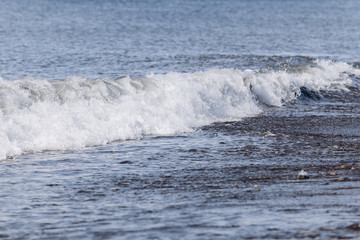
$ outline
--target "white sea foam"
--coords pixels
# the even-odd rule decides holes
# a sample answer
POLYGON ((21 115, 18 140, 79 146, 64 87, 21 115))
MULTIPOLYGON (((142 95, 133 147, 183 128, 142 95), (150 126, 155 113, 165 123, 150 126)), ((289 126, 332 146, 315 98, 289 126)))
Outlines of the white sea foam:
POLYGON ((236 120, 263 112, 266 105, 278 106, 299 96, 300 90, 303 86, 315 91, 322 90, 346 90, 346 86, 353 84, 347 73, 360 75, 358 70, 345 63, 336 63, 329 61, 317 61, 315 67, 307 67, 298 72, 214 69, 203 72, 187 73, 170 73, 162 75, 151 74, 143 77, 125 77, 114 80, 102 79, 90 80, 80 77, 69 77, 63 80, 43 80, 26 78, 14 81, 0 80, 0 159, 28 152, 54 150, 80 149, 84 147, 105 144, 115 140, 136 139, 148 135, 166 135, 189 131, 197 127, 217 121, 236 120))

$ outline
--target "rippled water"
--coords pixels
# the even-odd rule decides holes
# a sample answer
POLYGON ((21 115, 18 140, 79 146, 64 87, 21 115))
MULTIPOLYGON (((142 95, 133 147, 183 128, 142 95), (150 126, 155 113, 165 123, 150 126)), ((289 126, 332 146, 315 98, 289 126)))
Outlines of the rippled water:
POLYGON ((357 1, 282 1, 278 0, 240 1, 176 1, 98 1, 2 0, 0 11, 0 195, 0 239, 272 239, 299 239, 360 238, 360 203, 358 195, 360 177, 359 146, 360 26, 360 6, 357 1), (300 169, 309 172, 310 179, 297 179, 300 169))
POLYGON ((0 64, 0 76, 6 79, 14 79, 25 76, 58 79, 73 75, 95 78, 101 77, 114 78, 124 75, 143 75, 150 72, 162 73, 173 71, 196 71, 211 68, 241 68, 256 67, 258 62, 265 61, 260 56, 292 56, 297 55, 341 59, 352 62, 358 61, 360 32, 359 4, 355 1, 315 1, 309 0, 303 1, 261 0, 256 2, 250 1, 220 1, 216 0, 204 1, 175 0, 169 1, 123 1, 113 0, 101 1, 67 0, 56 3, 48 0, 17 1, 3 0, 0 12, 1 55, 0 64))
POLYGON ((358 111, 358 103, 349 108, 347 104, 341 105, 351 113, 347 116, 337 117, 339 105, 326 104, 321 107, 311 104, 301 109, 296 106, 284 112, 247 119, 241 122, 220 123, 205 127, 194 133, 160 137, 147 137, 139 141, 126 141, 80 151, 54 152, 26 155, 1 162, 1 213, 0 229, 2 237, 36 239, 56 238, 175 239, 194 239, 281 238, 309 238, 354 237, 358 236, 359 199, 357 194, 360 168, 358 159, 360 155, 358 139, 360 135, 358 111), (297 174, 300 169, 306 169, 312 178, 298 181, 297 174), (319 113, 333 112, 335 114, 315 116, 312 112, 319 113), (347 178, 345 182, 337 181, 339 176, 347 178), (328 175, 334 168, 338 176, 328 175))

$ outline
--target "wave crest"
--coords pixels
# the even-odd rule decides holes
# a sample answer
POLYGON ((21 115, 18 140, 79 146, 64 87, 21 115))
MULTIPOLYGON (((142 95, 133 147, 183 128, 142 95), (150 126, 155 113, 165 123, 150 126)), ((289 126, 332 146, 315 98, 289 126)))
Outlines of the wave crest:
POLYGON ((104 79, 90 80, 77 76, 69 77, 63 80, 46 80, 27 78, 14 81, 0 80, 0 159, 19 154, 36 151, 78 149, 88 146, 105 144, 115 140, 136 139, 148 135, 164 135, 190 131, 197 127, 218 121, 238 120, 245 117, 254 116, 264 111, 267 106, 279 106, 300 96, 302 86, 314 92, 322 90, 345 90, 353 84, 348 74, 360 76, 360 71, 347 63, 316 60, 314 66, 303 66, 290 71, 256 70, 212 69, 204 72, 184 73, 170 73, 161 75, 151 74, 139 77, 122 77, 114 80, 104 79))

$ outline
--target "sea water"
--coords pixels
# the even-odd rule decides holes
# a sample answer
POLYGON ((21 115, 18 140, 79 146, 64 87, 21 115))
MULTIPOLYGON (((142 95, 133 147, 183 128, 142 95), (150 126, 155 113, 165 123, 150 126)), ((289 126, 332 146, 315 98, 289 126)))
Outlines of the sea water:
MULTIPOLYGON (((356 139, 360 134, 357 124, 360 78, 359 60, 360 50, 360 4, 356 1, 282 1, 278 0, 240 1, 177 1, 118 1, 114 0, 98 1, 3 0, 0 10, 0 238, 53 239, 67 238, 188 239, 274 237, 290 238, 297 237, 314 227, 316 236, 330 237, 322 230, 352 224, 358 213, 348 214, 339 210, 336 217, 329 221, 329 208, 323 205, 297 206, 295 212, 283 210, 295 205, 290 198, 281 199, 280 206, 271 200, 277 197, 271 193, 280 191, 281 185, 269 185, 263 196, 248 195, 256 188, 246 182, 256 173, 267 173, 267 167, 293 166, 295 172, 320 153, 316 141, 309 143, 310 149, 300 149, 310 139, 293 138, 281 131, 291 117, 310 120, 291 127, 303 129, 330 121, 320 116, 334 116, 332 126, 318 127, 329 136, 346 133, 353 150, 357 150, 356 139), (243 190, 243 201, 239 203, 239 193, 233 193, 232 186, 243 190), (310 154, 301 158, 303 152, 310 154)), ((332 140, 318 161, 327 164, 342 160, 328 150, 338 146, 332 140)), ((358 207, 358 201, 347 195, 342 198, 354 208, 358 207)), ((318 198, 317 203, 337 204, 336 200, 318 198)), ((313 185, 303 185, 304 191, 312 191, 313 185)), ((359 155, 345 155, 355 162, 359 155)))

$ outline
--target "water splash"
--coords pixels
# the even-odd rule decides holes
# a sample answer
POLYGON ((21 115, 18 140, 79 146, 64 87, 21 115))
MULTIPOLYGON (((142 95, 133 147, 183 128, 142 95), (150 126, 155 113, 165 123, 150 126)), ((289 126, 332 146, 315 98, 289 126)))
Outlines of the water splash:
POLYGON ((263 69, 255 70, 213 69, 203 72, 185 73, 151 74, 139 77, 126 76, 114 80, 106 79, 89 80, 78 76, 69 77, 63 80, 47 80, 27 78, 14 81, 0 80, 0 159, 28 152, 51 150, 81 149, 87 146, 101 145, 117 140, 138 139, 146 135, 165 135, 191 131, 195 128, 218 121, 240 120, 245 117, 254 116, 266 110, 266 106, 275 106, 279 107, 301 95, 301 88, 304 87, 312 91, 328 90, 326 91, 339 90, 347 91, 347 87, 353 84, 349 74, 360 76, 359 70, 346 63, 316 60, 313 66, 302 67, 301 69, 276 71, 263 69))

